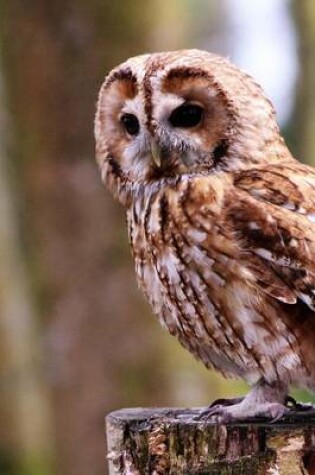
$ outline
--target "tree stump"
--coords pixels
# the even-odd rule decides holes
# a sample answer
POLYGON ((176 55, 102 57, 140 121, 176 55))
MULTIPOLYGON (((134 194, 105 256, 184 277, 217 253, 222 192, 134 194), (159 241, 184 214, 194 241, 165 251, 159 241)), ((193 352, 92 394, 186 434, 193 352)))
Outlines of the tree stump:
POLYGON ((107 416, 107 431, 109 470, 110 475, 158 475, 162 474, 209 475, 315 475, 315 409, 293 415, 275 423, 268 423, 262 419, 258 419, 224 425, 209 421, 195 420, 201 409, 136 408, 138 409, 124 409, 113 412, 107 416))

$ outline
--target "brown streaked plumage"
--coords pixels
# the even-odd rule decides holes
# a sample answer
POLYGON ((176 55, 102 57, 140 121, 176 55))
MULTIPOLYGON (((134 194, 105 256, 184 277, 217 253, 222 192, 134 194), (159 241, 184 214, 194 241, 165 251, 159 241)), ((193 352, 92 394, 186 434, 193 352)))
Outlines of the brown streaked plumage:
POLYGON ((110 73, 101 88, 95 122, 96 154, 105 185, 126 208, 129 234, 138 282, 163 326, 208 367, 213 367, 225 375, 244 378, 254 387, 244 399, 225 406, 216 406, 209 412, 224 418, 245 418, 259 414, 275 418, 283 414, 289 385, 293 384, 315 390, 315 170, 293 159, 279 132, 273 107, 257 84, 247 75, 224 58, 197 50, 182 51, 139 56, 128 60, 110 73))

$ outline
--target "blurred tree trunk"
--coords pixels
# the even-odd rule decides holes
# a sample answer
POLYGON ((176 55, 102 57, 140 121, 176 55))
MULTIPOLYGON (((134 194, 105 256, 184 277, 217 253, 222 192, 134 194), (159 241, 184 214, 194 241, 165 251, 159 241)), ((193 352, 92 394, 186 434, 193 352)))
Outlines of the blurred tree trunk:
POLYGON ((40 352, 36 314, 33 303, 26 266, 22 259, 21 244, 17 214, 15 190, 10 170, 7 152, 8 140, 8 122, 6 113, 2 71, 0 66, 0 228, 0 313, 1 317, 0 326, 1 355, 0 364, 1 381, 0 404, 1 415, 0 438, 0 474, 6 474, 10 467, 24 473, 31 467, 40 470, 44 475, 49 449, 49 413, 47 396, 41 377, 39 369, 40 352))
POLYGON ((298 159, 315 166, 315 91, 314 87, 315 69, 315 2, 312 0, 293 0, 292 5, 298 31, 299 45, 300 73, 298 82, 296 106, 292 121, 292 128, 295 154, 298 159))
MULTIPOLYGON (((40 0, 25 2, 13 0, 2 6, 2 33, 6 79, 15 145, 11 158, 16 170, 22 196, 20 207, 22 230, 30 279, 38 299, 44 338, 47 382, 52 388, 53 427, 56 443, 56 473, 63 475, 104 474, 105 444, 103 425, 104 415, 111 410, 129 404, 149 404, 152 398, 157 404, 163 397, 158 358, 159 342, 152 329, 153 321, 135 287, 125 230, 123 212, 103 190, 94 160, 93 117, 97 93, 106 72, 121 60, 146 49, 145 39, 149 28, 146 4, 140 0, 79 2, 40 0)), ((29 413, 30 426, 34 415, 29 413)))

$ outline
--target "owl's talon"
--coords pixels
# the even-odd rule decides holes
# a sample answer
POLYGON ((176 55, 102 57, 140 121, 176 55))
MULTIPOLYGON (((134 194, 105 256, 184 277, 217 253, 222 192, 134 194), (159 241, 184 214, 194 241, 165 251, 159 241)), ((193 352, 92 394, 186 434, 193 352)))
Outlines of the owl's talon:
POLYGON ((207 421, 212 418, 216 419, 221 423, 225 422, 226 423, 231 421, 232 419, 230 415, 228 413, 224 412, 225 406, 219 405, 217 405, 212 407, 210 406, 205 410, 198 416, 197 416, 196 420, 202 420, 207 421))
POLYGON ((270 404, 268 409, 269 413, 272 418, 270 421, 270 424, 273 424, 277 422, 289 413, 291 410, 289 409, 284 405, 277 403, 274 403, 270 404))
POLYGON ((207 420, 211 417, 219 410, 222 408, 232 406, 240 403, 243 401, 244 397, 239 397, 237 398, 232 398, 228 399, 222 398, 217 399, 210 404, 210 405, 205 408, 207 409, 202 410, 199 415, 195 417, 195 420, 203 420, 201 419, 207 420))
POLYGON ((219 409, 211 416, 216 418, 214 420, 220 424, 227 424, 233 422, 233 418, 234 419, 232 415, 224 411, 224 408, 223 410, 219 410, 219 409))
POLYGON ((209 407, 210 408, 217 406, 225 406, 223 407, 234 405, 240 403, 245 398, 243 397, 239 397, 237 398, 232 398, 228 399, 222 398, 217 399, 210 404, 209 407))
POLYGON ((217 406, 215 406, 209 405, 209 406, 202 410, 195 418, 195 420, 199 421, 200 420, 208 420, 213 414, 217 408, 217 406))

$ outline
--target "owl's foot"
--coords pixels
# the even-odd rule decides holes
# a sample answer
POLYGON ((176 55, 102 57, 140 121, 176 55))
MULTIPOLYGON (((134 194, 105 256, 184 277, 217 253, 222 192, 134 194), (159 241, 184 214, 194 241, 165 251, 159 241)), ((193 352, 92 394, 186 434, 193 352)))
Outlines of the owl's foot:
POLYGON ((212 418, 220 423, 227 423, 235 421, 239 421, 258 418, 270 419, 270 422, 276 422, 290 411, 285 405, 278 403, 265 403, 252 407, 246 404, 244 404, 245 399, 240 403, 228 406, 222 406, 218 405, 208 409, 199 419, 208 419, 212 418))
POLYGON ((222 423, 230 422, 234 420, 245 420, 259 417, 269 419, 273 422, 277 421, 292 410, 299 410, 299 406, 294 399, 287 396, 287 387, 279 383, 276 383, 272 385, 267 383, 261 379, 244 398, 226 399, 220 399, 216 401, 199 415, 197 419, 206 419, 213 418, 222 423))
POLYGON ((286 396, 284 399, 284 404, 276 402, 266 402, 253 405, 253 400, 250 404, 247 400, 252 399, 252 392, 245 397, 226 399, 217 399, 197 416, 196 420, 208 419, 213 417, 223 424, 235 420, 242 420, 256 418, 264 418, 271 419, 270 423, 277 421, 286 415, 298 415, 306 411, 314 410, 314 406, 310 404, 304 404, 298 403, 292 396, 286 396))

